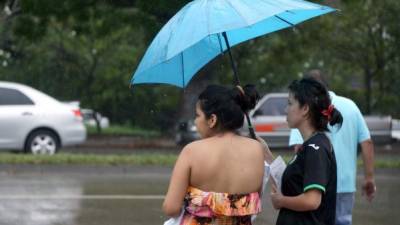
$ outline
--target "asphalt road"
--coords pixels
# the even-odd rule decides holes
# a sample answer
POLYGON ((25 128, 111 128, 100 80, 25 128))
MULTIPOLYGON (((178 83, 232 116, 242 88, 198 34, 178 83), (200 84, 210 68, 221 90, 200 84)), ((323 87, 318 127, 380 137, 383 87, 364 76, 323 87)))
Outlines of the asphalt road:
MULTIPOLYGON (((0 224, 9 225, 121 225, 129 224, 134 225, 149 225, 160 224, 167 219, 161 212, 161 206, 172 168, 151 166, 141 167, 127 166, 123 167, 113 166, 66 166, 62 167, 56 166, 13 166, 1 165, 0 170, 0 224)), ((393 170, 377 170, 378 195, 371 205, 357 193, 354 215, 354 225, 388 225, 400 220, 400 215, 397 211, 400 207, 400 196, 397 192, 400 188, 399 169, 393 170)), ((263 200, 263 211, 257 219, 256 225, 274 224, 277 214, 266 195, 263 200)))
MULTIPOLYGON (((167 219, 161 212, 161 206, 171 171, 172 167, 142 166, 126 166, 42 165, 0 165, 0 225, 117 225, 134 224, 147 225, 160 224, 167 219)), ((354 214, 354 225, 383 225, 396 224, 396 221, 400 221, 400 196, 398 192, 400 186, 399 169, 381 169, 376 172, 378 191, 376 199, 370 204, 357 193, 354 214)), ((97 145, 87 145, 63 149, 64 152, 74 153, 107 154, 127 154, 147 152, 179 153, 180 148, 168 145, 161 148, 155 147, 151 148, 140 146, 108 146, 103 144, 97 145)), ((255 225, 275 224, 277 213, 272 207, 267 194, 263 200, 263 211, 258 218, 255 225)), ((390 146, 377 146, 376 158, 389 159, 400 157, 400 143, 390 146)), ((358 176, 359 184, 362 177, 358 176)))

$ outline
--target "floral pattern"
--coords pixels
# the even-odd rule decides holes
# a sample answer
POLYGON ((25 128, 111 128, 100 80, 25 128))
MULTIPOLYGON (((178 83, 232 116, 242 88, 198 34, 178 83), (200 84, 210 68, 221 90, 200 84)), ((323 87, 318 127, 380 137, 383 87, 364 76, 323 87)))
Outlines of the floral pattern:
POLYGON ((258 192, 246 194, 234 194, 211 192, 206 192, 193 187, 189 187, 185 199, 185 212, 180 225, 209 225, 213 224, 224 225, 251 225, 251 215, 258 214, 261 210, 261 200, 258 192))

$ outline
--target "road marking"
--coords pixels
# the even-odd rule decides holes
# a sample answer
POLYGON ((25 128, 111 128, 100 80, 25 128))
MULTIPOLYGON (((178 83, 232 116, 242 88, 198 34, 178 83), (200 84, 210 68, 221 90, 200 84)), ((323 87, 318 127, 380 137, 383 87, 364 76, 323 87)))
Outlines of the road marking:
POLYGON ((165 196, 163 195, 0 195, 0 200, 28 200, 45 199, 49 199, 53 200, 62 199, 68 200, 69 199, 84 199, 92 200, 90 199, 97 200, 119 199, 124 200, 161 200, 165 198, 165 196))

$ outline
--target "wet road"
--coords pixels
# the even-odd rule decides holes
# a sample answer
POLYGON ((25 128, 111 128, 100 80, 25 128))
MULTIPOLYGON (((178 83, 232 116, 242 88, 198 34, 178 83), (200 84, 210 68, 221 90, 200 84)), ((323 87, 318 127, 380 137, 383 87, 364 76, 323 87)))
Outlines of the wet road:
MULTIPOLYGON (((129 224, 148 225, 161 224, 166 219, 162 214, 160 208, 164 193, 167 187, 171 168, 161 167, 91 167, 61 168, 54 166, 45 166, 37 167, 32 166, 23 168, 19 167, 13 168, 0 167, 0 225, 11 225, 122 225, 129 224)), ((388 225, 400 220, 400 196, 398 192, 400 188, 399 170, 386 170, 377 170, 378 194, 374 202, 370 204, 358 194, 354 212, 354 225, 388 225)), ((256 225, 274 224, 276 217, 276 211, 272 209, 270 202, 264 196, 264 210, 257 220, 256 225)))

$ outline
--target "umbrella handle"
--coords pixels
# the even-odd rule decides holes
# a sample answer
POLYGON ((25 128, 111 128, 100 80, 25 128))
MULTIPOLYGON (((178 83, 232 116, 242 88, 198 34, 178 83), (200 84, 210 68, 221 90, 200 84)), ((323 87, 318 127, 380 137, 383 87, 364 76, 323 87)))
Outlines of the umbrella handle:
MULTIPOLYGON (((230 58, 231 66, 233 70, 235 81, 236 85, 240 85, 240 82, 237 71, 237 68, 233 59, 230 46, 226 32, 223 32, 222 34, 224 38, 228 53, 230 58)), ((254 129, 252 126, 249 116, 247 112, 245 112, 245 114, 248 125, 250 136, 252 138, 256 140, 257 140, 254 129)))
POLYGON ((246 111, 245 115, 248 125, 248 127, 250 135, 251 138, 257 140, 255 132, 253 127, 249 116, 247 112, 246 111))
POLYGON ((233 59, 232 52, 231 54, 231 49, 226 32, 223 32, 222 34, 224 38, 227 49, 229 56, 231 64, 231 65, 234 75, 236 85, 240 85, 240 81, 239 79, 236 65, 233 59))

